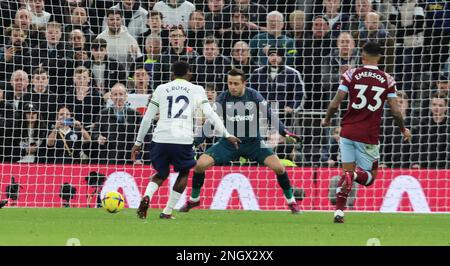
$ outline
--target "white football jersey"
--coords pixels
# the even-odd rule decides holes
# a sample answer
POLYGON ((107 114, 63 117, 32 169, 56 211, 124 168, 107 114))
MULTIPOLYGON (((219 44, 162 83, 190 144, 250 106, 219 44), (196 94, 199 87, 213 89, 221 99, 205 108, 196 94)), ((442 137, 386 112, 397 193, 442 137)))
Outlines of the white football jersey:
POLYGON ((203 86, 195 85, 183 79, 176 79, 176 80, 158 86, 154 92, 150 104, 156 105, 159 109, 159 119, 153 134, 153 141, 159 143, 188 144, 192 144, 194 137, 194 117, 198 108, 203 104, 209 103, 203 86))

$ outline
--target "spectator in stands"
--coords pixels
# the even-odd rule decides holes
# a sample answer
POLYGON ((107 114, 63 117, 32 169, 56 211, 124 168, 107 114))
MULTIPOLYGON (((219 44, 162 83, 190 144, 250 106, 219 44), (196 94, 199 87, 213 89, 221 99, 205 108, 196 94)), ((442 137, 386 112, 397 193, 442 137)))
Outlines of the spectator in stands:
MULTIPOLYGON (((220 136, 216 136, 215 132, 213 130, 212 134, 209 134, 205 135, 205 137, 204 142, 199 145, 198 144, 198 149, 196 150, 196 154, 197 158, 205 151, 215 143, 219 140, 220 136)), ((217 96, 217 92, 214 84, 208 83, 205 86, 205 90, 207 97, 208 101, 213 109, 217 108, 215 104, 217 96)), ((196 115, 195 114, 197 130, 202 129, 203 126, 207 119, 206 117, 200 109, 198 109, 196 115)), ((199 133, 199 131, 195 132, 199 133)))
MULTIPOLYGON (((139 112, 143 117, 150 101, 151 97, 153 91, 149 87, 150 82, 149 79, 149 75, 147 71, 143 65, 139 64, 135 66, 133 77, 133 81, 128 83, 129 84, 128 91, 129 92, 128 97, 128 102, 129 106, 139 112)), ((113 106, 112 100, 108 106, 113 106)))
POLYGON ((190 14, 195 10, 195 6, 191 2, 184 0, 164 0, 156 3, 153 8, 154 11, 157 11, 163 14, 163 23, 164 27, 182 26, 184 30, 188 28, 188 22, 190 14))
POLYGON ((321 100, 322 94, 320 93, 322 89, 322 85, 320 84, 322 67, 322 59, 330 54, 332 42, 331 43, 330 28, 325 17, 320 16, 316 16, 313 20, 312 32, 307 34, 305 38, 305 44, 303 56, 304 60, 303 69, 303 73, 305 77, 305 82, 307 94, 306 98, 305 109, 314 109, 323 110, 323 104, 321 100))
POLYGON ((18 112, 16 116, 13 135, 13 155, 12 162, 31 163, 40 162, 43 157, 42 155, 43 149, 41 148, 46 146, 45 145, 47 127, 40 117, 39 110, 31 103, 23 105, 22 112, 18 112))
POLYGON ((108 57, 107 52, 107 42, 103 39, 97 38, 92 42, 91 47, 91 61, 85 65, 92 73, 92 77, 93 87, 99 91, 102 96, 109 92, 111 87, 116 83, 126 83, 126 72, 123 66, 114 59, 108 57))
POLYGON ((243 41, 247 43, 254 37, 257 32, 251 29, 248 25, 249 22, 247 13, 241 11, 238 6, 235 6, 231 15, 231 27, 223 30, 216 32, 216 36, 221 40, 220 46, 223 47, 223 54, 230 57, 231 50, 235 43, 239 41, 243 41))
POLYGON ((145 53, 143 56, 136 59, 136 63, 131 66, 130 75, 131 79, 134 75, 134 72, 137 66, 142 66, 146 69, 148 76, 149 84, 149 88, 151 92, 159 85, 170 80, 170 68, 168 64, 163 64, 162 61, 167 62, 170 58, 162 59, 169 56, 166 54, 162 54, 162 38, 157 35, 150 35, 146 37, 145 46, 145 53))
POLYGON ((436 80, 440 69, 440 65, 446 61, 449 56, 450 30, 450 2, 439 0, 428 0, 426 1, 422 1, 422 6, 424 7, 425 15, 425 39, 424 41, 425 53, 431 53, 429 62, 428 60, 423 63, 430 63, 432 75, 432 79, 436 80))
POLYGON ((15 110, 20 112, 20 111, 23 107, 23 95, 27 93, 29 90, 29 77, 27 73, 22 70, 17 70, 11 75, 10 84, 11 89, 7 90, 5 94, 5 100, 13 104, 15 110))
POLYGON ((49 83, 52 85, 58 85, 58 93, 65 93, 66 77, 70 77, 73 72, 73 61, 68 58, 64 44, 61 40, 62 35, 61 24, 57 22, 49 22, 45 33, 46 41, 42 42, 40 46, 33 49, 31 53, 32 57, 32 65, 35 67, 42 66, 48 68, 49 78, 49 83))
POLYGON ((231 55, 231 62, 232 68, 235 68, 240 69, 244 71, 244 73, 251 73, 255 71, 258 67, 254 59, 250 57, 250 49, 248 43, 247 43, 243 41, 239 41, 237 42, 236 42, 232 50, 231 55))
MULTIPOLYGON (((0 44, 4 43, 3 35, 4 37, 4 29, 14 24, 13 19, 14 21, 14 16, 16 12, 19 8, 19 3, 15 1, 1 1, 0 4, 0 44)), ((24 7, 26 8, 25 4, 24 7)))
POLYGON ((324 0, 325 11, 324 16, 327 20, 329 24, 331 31, 331 38, 337 38, 342 31, 346 31, 350 30, 350 16, 347 14, 341 12, 341 0, 324 0))
POLYGON ((84 50, 86 45, 86 38, 81 30, 77 29, 75 29, 71 31, 69 35, 69 47, 74 50, 84 50))
POLYGON ((286 65, 284 61, 285 59, 285 49, 281 48, 271 47, 268 52, 269 58, 268 65, 257 69, 251 74, 249 81, 249 86, 260 92, 265 99, 270 103, 278 103, 279 110, 275 110, 280 113, 280 118, 285 121, 285 125, 291 125, 291 119, 296 109, 302 108, 303 98, 305 94, 303 79, 300 73, 293 68, 286 65))
POLYGON ((411 167, 414 162, 412 162, 413 147, 418 145, 417 141, 419 134, 419 127, 420 121, 412 116, 408 97, 406 93, 402 91, 397 91, 397 99, 399 103, 401 114, 405 122, 405 127, 411 130, 414 137, 410 142, 403 141, 403 137, 399 129, 391 115, 386 114, 383 120, 382 133, 380 135, 382 139, 379 143, 382 143, 380 155, 381 153, 380 167, 407 168, 411 167))
POLYGON ((287 65, 292 65, 296 51, 294 41, 290 38, 284 35, 282 31, 284 27, 284 17, 280 12, 276 11, 271 11, 267 16, 267 25, 266 32, 261 33, 254 36, 250 42, 251 55, 257 59, 258 65, 262 66, 266 66, 267 64, 268 51, 270 47, 285 48, 287 51, 285 60, 287 65))
POLYGON ((86 147, 91 138, 90 134, 86 130, 81 123, 73 117, 70 111, 66 106, 62 106, 58 111, 56 119, 50 127, 50 131, 47 138, 47 149, 46 158, 48 163, 65 164, 69 164, 80 163, 84 160, 88 159, 87 155, 83 150, 83 146, 86 147))
POLYGON ((41 40, 44 39, 37 26, 33 24, 32 23, 32 15, 30 11, 25 8, 21 8, 15 13, 14 25, 22 29, 27 37, 26 40, 30 47, 34 47, 39 45, 41 40))
POLYGON ((6 40, 5 44, 0 49, 0 80, 8 80, 13 72, 20 69, 24 70, 28 73, 30 69, 30 48, 26 41, 26 36, 24 31, 20 28, 14 25, 6 29, 6 40))
POLYGON ((204 13, 201 11, 193 11, 190 16, 188 25, 189 25, 187 32, 187 45, 194 48, 199 54, 203 54, 203 40, 209 35, 213 35, 207 31, 205 27, 206 26, 204 13))
POLYGON ((141 0, 142 7, 150 12, 152 9, 153 11, 154 5, 158 2, 160 1, 157 0, 141 0))
POLYGON ((387 2, 390 9, 389 16, 389 22, 396 26, 396 43, 398 43, 397 48, 395 52, 396 56, 396 63, 395 78, 398 88, 405 91, 412 99, 417 98, 413 94, 415 84, 419 85, 420 83, 413 81, 421 79, 419 73, 424 70, 422 63, 422 56, 424 40, 424 9, 419 5, 418 0, 413 0, 411 1, 403 1, 387 2))
MULTIPOLYGON (((117 11, 121 13, 121 17, 123 20, 122 25, 124 25, 131 36, 136 39, 147 30, 146 25, 147 21, 148 11, 141 7, 139 1, 133 0, 122 0, 121 2, 114 6, 108 10, 113 10, 117 11)), ((105 31, 110 27, 108 24, 108 11, 107 16, 103 22, 103 31, 105 31)))
POLYGON ((131 85, 128 91, 131 94, 150 95, 150 88, 149 75, 147 71, 144 66, 145 65, 136 65, 135 70, 134 68, 132 87, 131 85))
POLYGON ((205 24, 206 29, 216 32, 220 33, 226 27, 228 17, 224 11, 225 4, 225 0, 206 0, 205 11, 205 16, 206 26, 205 24))
POLYGON ((121 12, 115 9, 109 9, 107 12, 107 29, 96 37, 103 39, 107 42, 107 51, 108 57, 117 60, 123 67, 127 72, 131 63, 138 57, 142 56, 141 51, 135 38, 128 32, 126 28, 122 23, 122 16, 121 12))
MULTIPOLYGON (((437 93, 439 94, 444 93, 449 94, 450 92, 450 73, 448 72, 442 72, 439 77, 437 81, 429 89, 427 88, 423 90, 420 96, 419 105, 419 109, 417 113, 416 111, 416 115, 424 117, 428 115, 429 115, 429 105, 431 101, 432 96, 437 93)), ((450 109, 450 104, 449 107, 450 109)))
POLYGON ((419 145, 415 145, 416 148, 419 148, 418 152, 413 152, 415 159, 413 161, 418 163, 412 166, 415 168, 419 167, 430 168, 450 168, 450 126, 448 112, 448 93, 434 93, 430 101, 429 116, 422 118, 420 124, 419 145))
POLYGON ((321 160, 323 164, 329 167, 338 167, 340 159, 339 146, 341 128, 342 127, 338 126, 332 129, 331 135, 326 146, 324 150, 325 151, 323 155, 322 156, 321 160))
POLYGON ((38 26, 39 27, 45 28, 47 24, 47 23, 51 21, 52 16, 49 12, 45 11, 45 4, 44 0, 29 0, 28 2, 32 16, 32 23, 38 26))
POLYGON ((210 83, 214 84, 217 91, 223 91, 225 85, 226 79, 225 79, 228 72, 231 68, 231 62, 229 58, 224 56, 220 52, 218 41, 213 37, 208 37, 204 40, 203 49, 203 55, 197 58, 194 65, 195 69, 194 71, 195 77, 196 82, 203 84, 210 83))
POLYGON ((12 141, 13 140, 12 135, 14 123, 14 108, 13 104, 5 100, 5 91, 3 87, 4 86, 0 86, 0 155, 2 163, 9 162, 11 161, 12 141))
POLYGON ((296 10, 289 14, 289 30, 287 35, 294 40, 294 45, 296 50, 295 55, 294 66, 300 73, 304 74, 304 69, 305 63, 304 59, 306 55, 305 52, 306 33, 305 30, 305 13, 300 10, 296 10))
POLYGON ((159 36, 161 39, 162 45, 161 47, 162 51, 167 51, 167 50, 169 46, 169 30, 165 28, 163 28, 162 19, 163 21, 163 15, 159 12, 154 10, 149 12, 148 17, 147 24, 148 30, 140 35, 137 40, 138 43, 141 50, 142 51, 146 50, 145 49, 145 43, 148 36, 152 34, 153 35, 159 36))
MULTIPOLYGON (((248 19, 249 17, 248 27, 253 30, 262 30, 262 31, 266 30, 266 23, 268 19, 266 15, 268 16, 266 7, 253 1, 249 0, 234 0, 232 3, 223 9, 223 13, 227 15, 224 20, 224 21, 228 22, 232 21, 230 17, 233 12, 234 7, 237 6, 241 12, 247 14, 248 19)), ((229 25, 225 25, 224 28, 229 27, 229 25)))
POLYGON ((88 43, 95 38, 95 35, 88 20, 87 12, 85 8, 79 6, 72 9, 70 17, 70 24, 65 25, 65 33, 69 33, 76 29, 81 30, 86 38, 86 39, 88 43))
POLYGON ((356 33, 362 30, 364 30, 365 26, 364 23, 366 19, 366 15, 370 12, 373 12, 371 1, 372 0, 355 0, 355 12, 354 14, 350 16, 350 31, 353 33, 351 34, 356 33))
POLYGON ((320 99, 325 105, 321 106, 325 110, 328 103, 337 90, 341 76, 344 72, 359 65, 359 49, 355 47, 355 41, 349 32, 342 32, 337 39, 337 48, 332 50, 329 56, 323 58, 322 62, 321 81, 321 91, 315 91, 315 93, 321 93, 320 99))
POLYGON ((395 41, 390 35, 388 31, 384 28, 380 22, 380 16, 374 12, 370 12, 366 14, 363 28, 358 32, 354 33, 354 37, 358 40, 358 47, 362 48, 364 44, 370 41, 374 41, 378 42, 384 51, 379 63, 381 63, 379 67, 387 73, 394 74, 394 68, 395 58, 394 54, 395 50, 395 41))
MULTIPOLYGON (((126 87, 122 84, 116 83, 111 90, 111 98, 115 106, 102 109, 98 120, 93 131, 93 138, 98 144, 100 163, 106 163, 107 162, 115 164, 132 163, 130 152, 135 140, 141 120, 140 114, 136 111, 126 106, 127 96, 127 92, 126 87)), ((91 160, 95 157, 91 156, 91 160)))
POLYGON ((67 47, 68 51, 67 55, 70 59, 74 61, 74 67, 81 66, 79 65, 84 65, 86 61, 88 61, 90 57, 89 52, 88 46, 86 42, 86 38, 81 30, 77 29, 74 29, 69 35, 69 46, 67 47))
POLYGON ((96 88, 91 87, 91 77, 89 69, 83 66, 80 66, 75 69, 73 79, 74 88, 65 95, 61 95, 59 99, 60 103, 67 106, 74 114, 74 118, 82 123, 86 127, 91 126, 96 121, 102 107, 103 103, 101 95, 96 88))
POLYGON ((97 24, 102 22, 98 22, 95 20, 100 20, 103 18, 105 9, 106 9, 113 5, 113 1, 106 1, 111 3, 110 4, 101 6, 100 3, 106 0, 98 0, 94 1, 88 0, 46 0, 46 2, 50 2, 51 10, 52 15, 54 16, 54 20, 60 23, 65 25, 71 22, 70 14, 72 14, 73 9, 77 7, 82 7, 92 12, 91 17, 91 24, 96 26, 92 29, 97 33, 97 24), (100 8, 94 8, 98 6, 100 8))
POLYGON ((23 95, 22 101, 25 103, 32 103, 36 109, 40 112, 41 118, 45 121, 54 120, 57 107, 57 95, 53 93, 49 86, 49 79, 47 70, 43 67, 39 67, 34 70, 32 74, 32 78, 31 91, 23 95))
POLYGON ((286 35, 291 38, 295 40, 303 41, 305 33, 305 13, 301 10, 296 10, 289 14, 289 24, 288 22, 289 29, 286 35))
POLYGON ((186 61, 190 64, 193 64, 198 56, 197 51, 193 48, 189 46, 186 46, 186 34, 182 26, 176 26, 171 28, 170 29, 170 33, 169 37, 170 45, 168 52, 166 53, 168 56, 163 58, 162 63, 165 64, 165 69, 170 69, 171 64, 176 61, 186 61))

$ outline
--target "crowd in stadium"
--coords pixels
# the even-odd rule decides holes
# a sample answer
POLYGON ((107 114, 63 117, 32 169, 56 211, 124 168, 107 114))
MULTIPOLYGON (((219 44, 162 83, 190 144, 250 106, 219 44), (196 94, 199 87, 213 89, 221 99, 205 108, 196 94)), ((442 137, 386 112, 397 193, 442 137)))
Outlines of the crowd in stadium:
MULTIPOLYGON (((131 163, 130 154, 142 116, 141 112, 127 105, 127 96, 144 95, 149 99, 156 86, 170 81, 171 63, 180 60, 190 62, 193 74, 192 81, 205 86, 210 102, 226 88, 227 71, 238 67, 246 73, 248 86, 258 91, 270 102, 277 102, 280 115, 286 124, 303 136, 302 144, 286 145, 282 137, 271 134, 268 139, 280 157, 298 165, 338 166, 339 158, 338 148, 339 126, 330 130, 320 127, 320 118, 337 89, 341 74, 350 68, 361 66, 360 49, 369 40, 376 40, 385 50, 379 66, 397 80, 398 97, 406 123, 414 136, 411 143, 404 143, 393 121, 386 116, 382 129, 381 167, 450 168, 450 126, 449 113, 450 65, 449 56, 450 34, 450 2, 435 0, 258 0, 167 0, 163 1, 125 0, 3 0, 0 4, 0 155, 3 162, 66 163, 131 163)), ((141 159, 147 164, 148 150, 141 159)))

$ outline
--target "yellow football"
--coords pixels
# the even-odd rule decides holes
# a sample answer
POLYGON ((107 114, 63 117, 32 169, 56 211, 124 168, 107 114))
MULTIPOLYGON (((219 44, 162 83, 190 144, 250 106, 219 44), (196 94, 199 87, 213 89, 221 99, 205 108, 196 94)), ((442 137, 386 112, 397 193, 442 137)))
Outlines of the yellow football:
POLYGON ((117 213, 121 211, 124 206, 124 198, 119 192, 113 191, 109 191, 102 200, 102 207, 107 211, 110 213, 117 213))

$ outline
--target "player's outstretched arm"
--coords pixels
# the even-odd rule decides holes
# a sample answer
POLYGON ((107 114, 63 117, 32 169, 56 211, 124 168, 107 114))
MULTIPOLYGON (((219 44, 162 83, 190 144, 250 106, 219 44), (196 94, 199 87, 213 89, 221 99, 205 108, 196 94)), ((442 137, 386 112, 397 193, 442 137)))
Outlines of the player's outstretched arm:
POLYGON ((338 110, 342 102, 345 98, 347 94, 347 92, 339 89, 334 98, 330 103, 328 107, 327 112, 325 117, 322 121, 322 126, 327 127, 331 126, 331 119, 338 110))
POLYGON ((131 151, 131 161, 135 161, 138 154, 140 153, 143 141, 148 131, 155 116, 159 110, 159 106, 158 103, 152 100, 149 104, 147 108, 146 112, 140 126, 137 138, 135 143, 131 151))
POLYGON ((396 124, 400 129, 404 137, 404 141, 410 141, 412 137, 412 135, 409 129, 405 127, 404 120, 402 115, 400 109, 397 99, 397 97, 391 97, 387 99, 388 106, 389 104, 391 114, 396 124))

